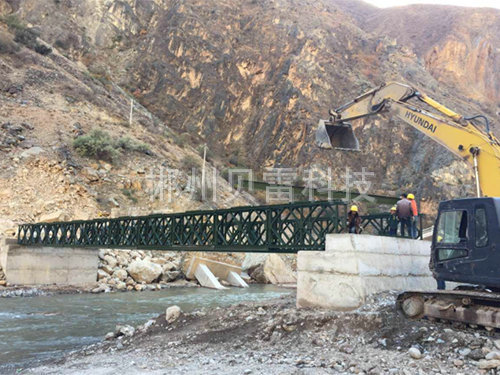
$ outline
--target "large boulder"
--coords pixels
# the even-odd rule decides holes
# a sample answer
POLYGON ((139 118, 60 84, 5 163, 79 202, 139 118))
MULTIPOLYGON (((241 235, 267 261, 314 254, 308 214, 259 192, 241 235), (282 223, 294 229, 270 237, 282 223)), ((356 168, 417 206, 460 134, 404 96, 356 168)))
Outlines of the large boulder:
POLYGON ((296 275, 288 264, 277 254, 247 254, 242 265, 242 270, 247 272, 250 277, 259 283, 284 284, 296 283, 296 275))
POLYGON ((133 278, 136 282, 141 283, 143 282, 148 284, 159 278, 162 273, 162 268, 160 265, 144 260, 135 260, 131 262, 127 269, 128 274, 133 278))

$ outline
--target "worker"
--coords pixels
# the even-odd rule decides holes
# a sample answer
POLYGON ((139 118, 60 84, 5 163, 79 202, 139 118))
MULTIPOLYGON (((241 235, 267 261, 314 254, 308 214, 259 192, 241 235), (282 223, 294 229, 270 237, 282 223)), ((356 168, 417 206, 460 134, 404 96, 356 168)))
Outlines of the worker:
POLYGON ((410 221, 412 216, 411 207, 411 202, 407 198, 407 196, 404 192, 400 197, 401 199, 397 202, 396 207, 396 214, 400 223, 400 233, 403 238, 406 234, 411 237, 411 225, 410 221))
POLYGON ((410 228, 411 237, 415 239, 416 238, 418 237, 418 232, 417 228, 418 216, 417 202, 416 202, 414 194, 410 193, 409 195, 408 193, 408 200, 410 200, 412 213, 410 228))
POLYGON ((349 233, 358 234, 360 233, 361 219, 359 212, 358 206, 354 205, 352 205, 349 212, 348 213, 348 231, 349 233))
POLYGON ((392 236, 396 236, 397 234, 397 230, 399 223, 398 218, 396 214, 396 206, 393 206, 390 210, 390 215, 388 221, 389 231, 389 235, 392 236))

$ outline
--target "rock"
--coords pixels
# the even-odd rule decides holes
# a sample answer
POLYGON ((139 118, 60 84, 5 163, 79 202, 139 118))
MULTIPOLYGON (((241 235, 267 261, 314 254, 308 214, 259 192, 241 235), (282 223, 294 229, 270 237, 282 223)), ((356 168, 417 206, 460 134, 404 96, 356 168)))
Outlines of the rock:
POLYGON ((27 158, 31 156, 36 156, 40 154, 45 152, 45 150, 43 148, 34 146, 36 147, 32 147, 22 152, 20 155, 21 158, 27 158))
POLYGON ((104 261, 112 268, 116 267, 117 263, 116 259, 112 256, 111 255, 107 255, 104 257, 104 261))
POLYGON ((498 340, 493 340, 493 343, 497 349, 500 349, 500 339, 496 339, 498 340))
POLYGON ((485 359, 489 360, 494 359, 500 359, 500 352, 496 351, 490 351, 492 352, 487 353, 485 357, 485 359))
POLYGON ((471 351, 470 352, 467 356, 467 357, 476 361, 478 361, 483 358, 484 358, 484 354, 481 349, 475 349, 471 351))
POLYGON ((171 262, 167 262, 162 266, 163 272, 173 271, 177 269, 177 267, 175 263, 171 262))
POLYGON ((175 281, 180 275, 180 271, 166 271, 168 272, 164 272, 162 276, 162 280, 168 282, 175 281))
POLYGON ((112 275, 114 271, 113 272, 113 268, 106 264, 100 267, 101 270, 105 272, 109 275, 112 275))
POLYGON ((127 286, 127 291, 131 291, 134 290, 134 286, 130 285, 127 286))
POLYGON ((123 326, 119 325, 116 327, 117 335, 118 336, 119 336, 123 335, 129 337, 133 336, 135 332, 135 328, 129 325, 125 325, 123 326))
POLYGON ((462 367, 464 365, 464 361, 459 359, 455 359, 453 362, 454 366, 458 367, 462 367))
POLYGON ((89 167, 85 167, 81 170, 81 174, 90 182, 95 182, 99 180, 99 176, 98 171, 93 168, 89 167))
POLYGON ((118 281, 116 284, 116 289, 119 290, 123 290, 127 289, 127 285, 122 281, 118 281))
POLYGON ((133 251, 130 252, 130 255, 132 259, 137 259, 135 258, 141 259, 141 256, 138 251, 133 250, 133 251))
POLYGON ((170 324, 174 322, 179 318, 182 311, 181 310, 179 306, 173 305, 175 306, 170 306, 170 307, 166 309, 166 321, 170 324))
POLYGON ((107 254, 107 250, 103 249, 100 249, 98 255, 99 259, 104 260, 105 255, 107 254))
POLYGON ((467 356, 471 353, 471 349, 467 348, 463 348, 458 351, 460 355, 461 355, 465 357, 467 356))
POLYGON ((128 266, 127 271, 133 279, 137 282, 141 282, 150 283, 157 279, 162 273, 162 269, 160 265, 148 261, 140 260, 135 260, 128 266))
POLYGON ((122 269, 117 269, 112 275, 112 276, 121 281, 125 281, 126 280, 128 276, 127 271, 126 271, 122 269))
POLYGON ((66 215, 63 211, 59 210, 51 213, 45 214, 40 216, 39 221, 39 222, 46 223, 62 221, 66 220, 66 215))
POLYGON ((478 362, 478 367, 481 369, 491 369, 495 368, 500 367, 500 360, 495 359, 489 360, 485 360, 483 359, 478 362))
POLYGON ((92 293, 96 293, 109 292, 110 290, 109 286, 105 284, 99 284, 99 286, 91 290, 92 293))
POLYGON ((412 347, 408 350, 408 354, 414 359, 420 359, 422 358, 422 354, 418 348, 412 347))
POLYGON ((110 340, 114 338, 115 338, 115 333, 113 332, 109 332, 105 335, 104 340, 110 340))
POLYGON ((248 273, 250 277, 259 283, 284 284, 296 282, 296 276, 288 264, 277 254, 247 254, 241 268, 248 273))
POLYGON ((132 286, 136 284, 134 280, 130 277, 127 277, 126 282, 126 283, 128 286, 132 285, 132 286))
POLYGON ((110 275, 104 271, 100 269, 99 269, 97 273, 97 279, 98 281, 108 277, 110 275))
POLYGON ((168 261, 166 259, 162 258, 152 258, 151 261, 158 264, 163 265, 167 263, 168 261))
POLYGON ((124 256, 122 255, 117 255, 116 258, 118 265, 125 267, 127 267, 129 263, 128 259, 124 256))
POLYGON ((138 284, 134 286, 134 289, 137 291, 143 291, 146 287, 147 286, 140 284, 138 284))

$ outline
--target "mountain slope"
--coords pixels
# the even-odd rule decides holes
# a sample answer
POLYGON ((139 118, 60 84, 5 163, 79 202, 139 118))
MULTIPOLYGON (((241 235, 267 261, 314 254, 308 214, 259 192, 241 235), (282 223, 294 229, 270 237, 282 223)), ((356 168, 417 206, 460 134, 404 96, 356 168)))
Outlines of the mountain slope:
MULTIPOLYGON (((212 2, 198 0, 112 1, 96 0, 88 2, 41 0, 9 1, 16 15, 40 30, 41 38, 73 60, 85 65, 92 73, 116 83, 130 92, 147 108, 174 130, 187 133, 194 143, 208 143, 221 163, 247 165, 259 169, 270 166, 313 168, 326 175, 328 168, 333 168, 335 188, 343 188, 345 166, 359 173, 363 167, 374 173, 370 190, 411 190, 428 201, 431 207, 440 199, 466 195, 473 192, 473 182, 470 168, 416 131, 392 119, 383 117, 359 121, 355 125, 363 149, 361 153, 327 152, 319 150, 314 146, 314 132, 318 120, 327 116, 328 110, 385 81, 398 80, 415 85, 438 100, 462 113, 486 112, 490 117, 496 113, 496 64, 490 69, 490 61, 497 61, 495 53, 473 62, 451 64, 446 58, 450 53, 446 44, 446 34, 439 22, 422 22, 439 8, 419 7, 379 10, 357 1, 257 0, 242 3, 231 0, 212 2), (412 36, 416 27, 406 27, 416 13, 431 36, 412 36), (464 73, 467 65, 474 70, 474 76, 464 73)), ((499 47, 494 31, 498 16, 474 11, 479 19, 493 17, 485 43, 494 51, 499 47)), ((476 42, 475 25, 462 30, 471 46, 476 42)), ((454 9, 445 7, 443 12, 456 13, 454 9)), ((476 50, 482 55, 483 46, 476 50)))

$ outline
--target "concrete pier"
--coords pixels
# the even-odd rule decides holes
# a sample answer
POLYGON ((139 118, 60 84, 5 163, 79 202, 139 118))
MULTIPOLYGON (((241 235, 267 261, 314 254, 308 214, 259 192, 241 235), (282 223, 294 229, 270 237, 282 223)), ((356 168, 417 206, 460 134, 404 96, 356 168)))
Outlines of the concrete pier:
POLYGON ((367 235, 343 234, 331 234, 326 237, 325 251, 312 252, 308 251, 298 253, 297 307, 322 307, 340 310, 349 310, 357 308, 364 304, 366 297, 377 292, 393 290, 433 290, 437 286, 428 268, 430 257, 430 248, 431 242, 398 238, 367 235))
POLYGON ((67 285, 83 285, 97 282, 98 256, 98 250, 85 248, 34 247, 19 246, 15 240, 9 239, 4 239, 0 244, 0 263, 6 275, 7 283, 11 285, 42 285, 46 284, 67 285))

